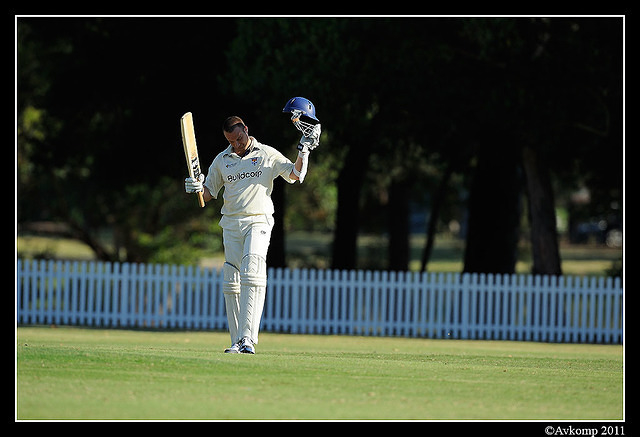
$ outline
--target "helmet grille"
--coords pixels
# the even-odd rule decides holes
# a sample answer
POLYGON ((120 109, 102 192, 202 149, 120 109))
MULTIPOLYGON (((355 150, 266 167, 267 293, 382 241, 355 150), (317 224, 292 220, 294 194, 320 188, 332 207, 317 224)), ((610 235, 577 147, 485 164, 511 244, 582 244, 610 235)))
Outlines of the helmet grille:
POLYGON ((307 122, 301 120, 301 116, 303 115, 301 110, 293 110, 291 119, 294 125, 299 131, 303 133, 304 136, 310 136, 314 128, 314 124, 307 122))

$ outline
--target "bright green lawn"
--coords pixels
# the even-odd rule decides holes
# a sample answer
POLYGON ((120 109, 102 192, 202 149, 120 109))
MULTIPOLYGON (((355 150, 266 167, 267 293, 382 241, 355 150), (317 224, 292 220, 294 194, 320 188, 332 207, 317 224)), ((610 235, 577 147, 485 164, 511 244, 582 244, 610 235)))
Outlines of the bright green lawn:
POLYGON ((263 333, 255 355, 229 355, 221 352, 228 342, 228 334, 217 332, 154 332, 73 328, 21 327, 17 329, 17 419, 394 419, 418 419, 619 420, 623 418, 623 348, 618 345, 573 345, 524 342, 441 340, 272 334, 263 333))

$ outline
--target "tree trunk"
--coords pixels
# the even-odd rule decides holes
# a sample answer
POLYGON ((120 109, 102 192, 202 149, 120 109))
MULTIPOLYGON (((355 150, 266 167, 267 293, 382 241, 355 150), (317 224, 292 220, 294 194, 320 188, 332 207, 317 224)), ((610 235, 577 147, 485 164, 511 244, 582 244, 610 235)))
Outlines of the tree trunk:
POLYGON ((447 167, 436 192, 432 204, 426 232, 426 240, 421 262, 421 272, 425 272, 432 252, 441 207, 444 200, 447 188, 453 172, 453 165, 450 163, 447 167))
POLYGON ((554 197, 549 172, 546 166, 540 160, 536 151, 530 147, 524 146, 522 152, 522 158, 525 171, 528 196, 529 214, 531 230, 531 240, 533 261, 532 274, 562 275, 558 244, 554 197))
POLYGON ((388 229, 389 235, 388 258, 388 269, 394 271, 407 271, 409 268, 409 254, 410 250, 409 239, 409 198, 410 184, 408 180, 404 179, 402 180, 393 180, 390 186, 388 212, 388 229))
POLYGON ((464 260, 464 272, 476 272, 509 274, 514 273, 517 257, 518 230, 520 219, 520 200, 521 186, 519 178, 519 157, 517 149, 508 145, 485 144, 478 153, 478 163, 470 191, 468 211, 468 227, 464 260))
POLYGON ((336 222, 332 250, 332 269, 355 269, 357 264, 357 237, 360 218, 359 209, 362 186, 368 163, 370 152, 368 148, 364 146, 361 151, 357 146, 351 146, 345 159, 344 165, 340 172, 337 180, 338 200, 336 215, 336 222))

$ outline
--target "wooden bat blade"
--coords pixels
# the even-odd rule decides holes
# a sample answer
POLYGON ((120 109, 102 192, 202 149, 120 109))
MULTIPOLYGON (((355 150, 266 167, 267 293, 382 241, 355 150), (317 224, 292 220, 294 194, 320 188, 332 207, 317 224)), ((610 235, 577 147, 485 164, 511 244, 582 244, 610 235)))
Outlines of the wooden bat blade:
MULTIPOLYGON (((200 176, 201 172, 196 141, 192 112, 187 112, 182 116, 180 121, 183 145, 189 176, 196 179, 200 176)), ((198 192, 197 195, 200 207, 204 207, 205 205, 202 192, 198 192)))

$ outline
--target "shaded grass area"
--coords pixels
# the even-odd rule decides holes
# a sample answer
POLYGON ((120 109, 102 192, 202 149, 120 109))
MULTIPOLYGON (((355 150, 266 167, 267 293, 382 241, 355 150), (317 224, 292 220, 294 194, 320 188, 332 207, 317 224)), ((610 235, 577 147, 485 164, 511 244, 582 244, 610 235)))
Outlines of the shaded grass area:
MULTIPOLYGON (((575 245, 562 244, 560 248, 563 273, 567 275, 606 275, 608 270, 622 260, 622 249, 593 244, 575 245)), ((330 268, 332 235, 327 233, 292 232, 287 234, 286 242, 288 266, 292 268, 330 268)), ((21 235, 17 237, 17 256, 29 258, 49 258, 89 260, 95 257, 90 248, 78 240, 30 235, 21 235)), ((463 268, 464 240, 447 237, 440 237, 436 240, 427 270, 431 272, 461 272, 463 268)), ((387 269, 387 241, 384 236, 364 235, 358 239, 360 269, 387 269)), ((411 243, 410 271, 419 271, 421 267, 421 259, 424 246, 424 236, 412 236, 411 243)), ((530 251, 522 247, 516 267, 516 273, 530 273, 532 265, 530 251)), ((201 264, 210 267, 220 267, 224 261, 224 255, 220 253, 212 253, 201 260, 201 264)))
MULTIPOLYGON (((622 249, 598 244, 571 245, 566 243, 561 243, 560 252, 563 274, 568 275, 606 275, 608 270, 622 259, 622 249)), ((289 233, 287 237, 287 251, 289 263, 294 267, 312 267, 329 268, 330 262, 331 234, 289 233)), ((461 272, 463 268, 465 241, 460 239, 439 235, 435 240, 433 251, 427 266, 428 272, 461 272)), ((363 235, 358 238, 358 260, 364 269, 386 269, 388 256, 387 249, 388 242, 385 236, 363 235)), ((410 270, 418 272, 421 268, 421 261, 425 243, 425 236, 413 235, 410 240, 410 270)), ((527 274, 531 272, 532 264, 530 249, 521 243, 516 266, 516 273, 527 274)))

